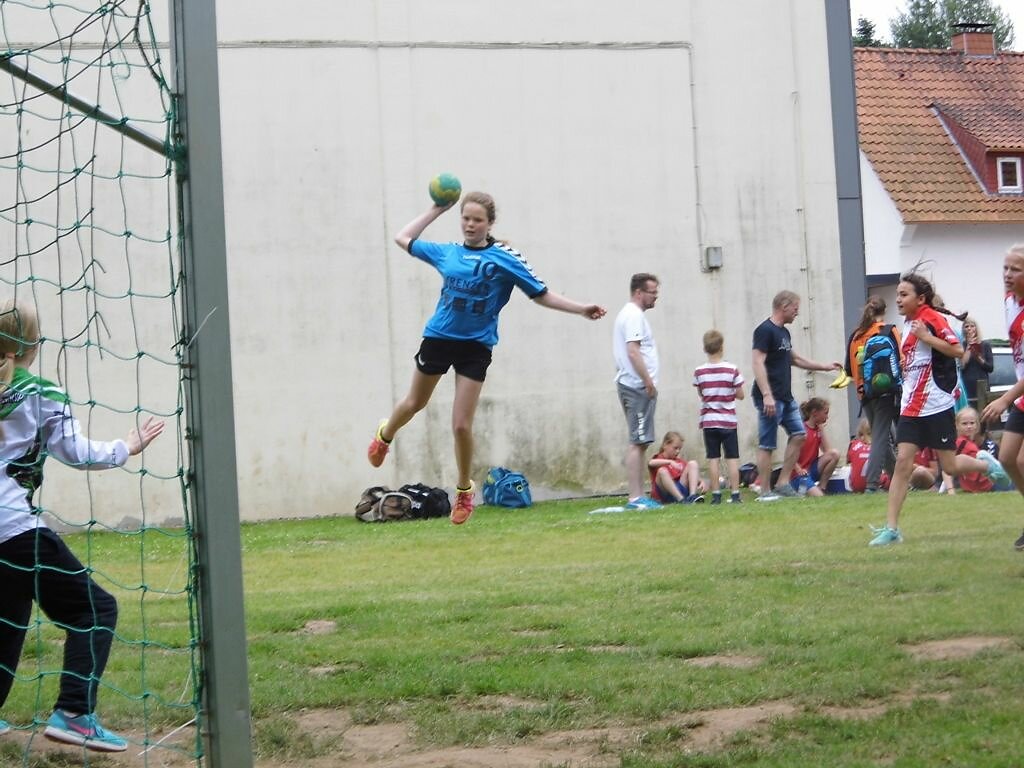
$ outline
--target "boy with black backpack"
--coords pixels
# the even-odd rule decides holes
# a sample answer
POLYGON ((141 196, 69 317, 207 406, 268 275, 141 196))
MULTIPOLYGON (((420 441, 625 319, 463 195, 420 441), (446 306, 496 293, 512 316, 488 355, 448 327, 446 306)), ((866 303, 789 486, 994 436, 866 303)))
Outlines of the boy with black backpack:
POLYGON ((894 429, 898 416, 902 382, 901 341, 899 331, 891 324, 885 323, 886 301, 880 297, 870 296, 864 308, 860 322, 849 338, 844 366, 847 373, 854 381, 863 412, 871 427, 871 447, 865 475, 867 493, 878 492, 883 471, 891 478, 896 460, 894 429))

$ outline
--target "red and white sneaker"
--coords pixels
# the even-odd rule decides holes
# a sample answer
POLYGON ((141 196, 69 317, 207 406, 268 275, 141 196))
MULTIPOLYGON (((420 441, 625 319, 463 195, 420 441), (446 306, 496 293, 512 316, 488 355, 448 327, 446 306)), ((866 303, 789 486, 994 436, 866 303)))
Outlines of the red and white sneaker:
POLYGON ((455 503, 450 514, 450 519, 453 524, 460 525, 466 522, 472 516, 474 509, 475 484, 471 481, 469 489, 463 490, 456 487, 455 503))
POLYGON ((387 421, 386 419, 380 422, 378 429, 368 448, 367 452, 368 460, 373 467, 380 467, 389 451, 390 443, 383 438, 381 432, 387 421))

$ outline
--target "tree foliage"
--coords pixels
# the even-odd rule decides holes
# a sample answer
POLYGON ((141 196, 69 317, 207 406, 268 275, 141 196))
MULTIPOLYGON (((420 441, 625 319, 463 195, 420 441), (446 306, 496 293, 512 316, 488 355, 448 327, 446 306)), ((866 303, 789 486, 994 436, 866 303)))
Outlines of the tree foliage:
POLYGON ((885 45, 881 40, 876 37, 876 29, 874 23, 864 17, 859 17, 857 21, 856 30, 852 38, 854 46, 863 47, 884 47, 885 45))
POLYGON ((1002 50, 1012 47, 1014 40, 1013 22, 997 3, 992 0, 909 0, 906 11, 899 14, 889 23, 894 46, 904 48, 921 48, 944 49, 949 47, 953 30, 952 25, 960 23, 985 23, 994 25, 996 48, 1002 50))

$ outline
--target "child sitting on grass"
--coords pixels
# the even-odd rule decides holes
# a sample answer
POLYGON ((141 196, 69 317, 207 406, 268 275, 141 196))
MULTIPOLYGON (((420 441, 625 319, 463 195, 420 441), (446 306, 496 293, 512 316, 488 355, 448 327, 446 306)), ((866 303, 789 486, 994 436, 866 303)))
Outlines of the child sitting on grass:
POLYGON ((958 478, 960 489, 967 493, 985 493, 1000 487, 1006 490, 1009 486, 1009 479, 1004 474, 991 472, 991 465, 994 460, 987 451, 980 450, 974 440, 978 432, 979 419, 977 411, 969 407, 960 411, 956 416, 956 427, 957 431, 956 450, 957 462, 967 458, 978 463, 977 470, 964 472, 958 478))
MULTIPOLYGON (((850 442, 847 453, 847 461, 850 466, 849 485, 852 492, 857 493, 863 493, 867 491, 867 469, 870 457, 871 443, 871 424, 866 418, 861 418, 858 424, 857 434, 850 442)), ((889 479, 887 473, 882 470, 879 480, 879 488, 884 489, 888 488, 889 479)))
POLYGON ((809 496, 818 497, 824 495, 824 490, 838 463, 839 457, 838 451, 830 447, 823 428, 828 419, 830 406, 827 400, 815 397, 803 402, 800 407, 806 434, 806 438, 798 455, 791 482, 792 488, 809 496))
POLYGON ((696 461, 692 460, 687 461, 682 452, 684 438, 677 431, 668 431, 664 437, 660 449, 648 462, 652 485, 650 496, 658 502, 695 503, 704 503, 703 493, 706 489, 699 473, 699 467, 696 461))

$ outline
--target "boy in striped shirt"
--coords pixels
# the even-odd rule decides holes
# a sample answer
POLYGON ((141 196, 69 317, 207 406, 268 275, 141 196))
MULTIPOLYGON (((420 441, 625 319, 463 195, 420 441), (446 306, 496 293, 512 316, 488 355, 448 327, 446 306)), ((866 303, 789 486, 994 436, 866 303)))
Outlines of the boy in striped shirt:
POLYGON ((708 462, 712 495, 711 504, 721 504, 719 460, 724 449, 731 492, 730 503, 740 503, 739 484, 739 454, 737 428, 738 424, 735 405, 736 400, 744 398, 743 378, 737 366, 723 360, 723 335, 713 328, 703 335, 703 346, 709 362, 696 367, 693 383, 701 400, 700 424, 703 434, 708 462))

